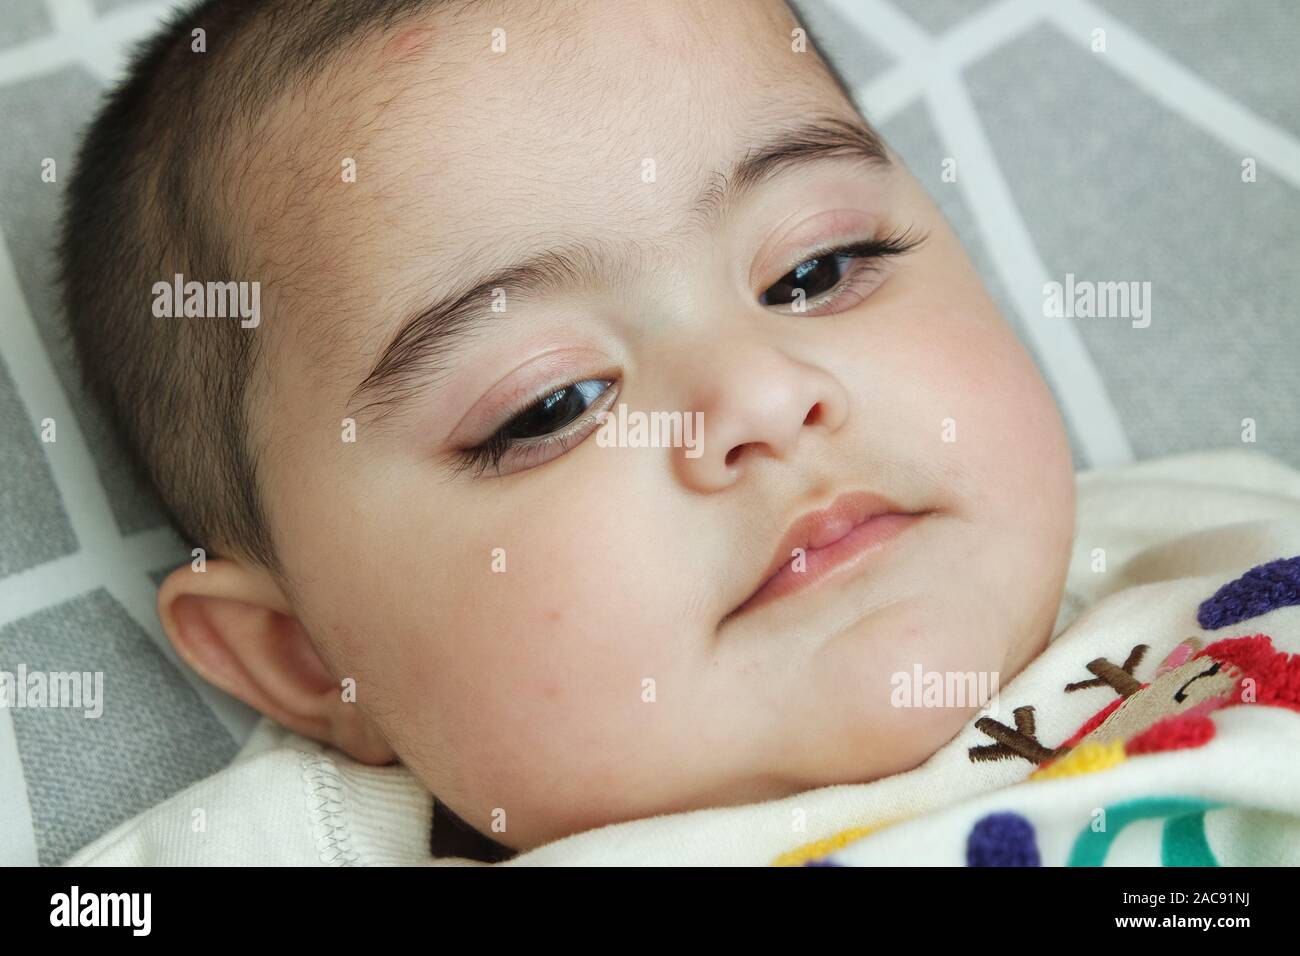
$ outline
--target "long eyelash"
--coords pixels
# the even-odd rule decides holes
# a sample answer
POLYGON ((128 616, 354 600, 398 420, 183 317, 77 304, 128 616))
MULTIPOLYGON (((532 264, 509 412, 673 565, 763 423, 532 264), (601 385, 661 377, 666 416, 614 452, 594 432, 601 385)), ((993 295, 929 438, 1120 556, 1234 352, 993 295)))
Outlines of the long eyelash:
MULTIPOLYGON (((595 402, 584 413, 566 426, 567 432, 563 434, 553 434, 525 440, 508 437, 505 424, 477 446, 464 449, 456 453, 457 460, 453 466, 453 476, 472 469, 476 477, 480 476, 490 467, 499 474, 499 466, 506 454, 515 447, 527 443, 532 449, 545 450, 553 443, 558 443, 563 451, 567 451, 567 441, 577 430, 578 425, 586 422, 595 402)), ((529 410, 554 392, 553 388, 542 393, 518 412, 512 418, 529 410)), ((608 390, 599 397, 605 398, 608 390)))
POLYGON ((504 430, 499 430, 477 446, 462 450, 458 456, 459 460, 455 466, 455 473, 459 474, 464 471, 473 469, 476 477, 481 476, 490 466, 499 473, 500 462, 513 444, 511 440, 504 434, 504 430))
POLYGON ((841 245, 831 245, 817 251, 803 254, 797 262, 791 265, 791 270, 806 261, 831 255, 845 256, 859 264, 857 269, 830 292, 824 294, 813 303, 818 307, 827 306, 852 290, 863 281, 878 272, 874 265, 888 258, 897 257, 912 252, 928 239, 929 231, 918 231, 910 228, 898 230, 882 238, 841 245))
POLYGON ((805 261, 833 254, 844 255, 860 260, 869 260, 900 256, 913 251, 929 238, 928 231, 918 231, 911 227, 893 232, 882 238, 863 241, 846 245, 833 245, 815 252, 802 255, 799 264, 805 261))
MULTIPOLYGON (((480 476, 490 467, 499 473, 500 462, 511 449, 522 443, 520 440, 507 437, 501 432, 497 432, 484 442, 473 448, 465 449, 458 454, 459 460, 454 466, 454 473, 459 474, 468 469, 473 469, 476 477, 480 476)), ((554 443, 559 444, 563 452, 568 450, 567 440, 572 434, 564 435, 548 435, 529 440, 530 448, 544 450, 554 443)), ((575 423, 582 420, 575 418, 575 423)))

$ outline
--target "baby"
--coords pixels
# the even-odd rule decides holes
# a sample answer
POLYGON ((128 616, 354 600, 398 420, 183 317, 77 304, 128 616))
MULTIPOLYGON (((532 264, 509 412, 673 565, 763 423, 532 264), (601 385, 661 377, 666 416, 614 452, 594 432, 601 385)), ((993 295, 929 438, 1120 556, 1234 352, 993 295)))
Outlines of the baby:
POLYGON ((772 800, 835 784, 861 784, 918 767, 969 723, 981 706, 896 707, 897 673, 978 673, 1006 684, 1047 648, 1060 608, 1075 526, 1075 486, 1066 435, 1048 389, 925 190, 862 115, 782 0, 629 3, 430 0, 210 0, 172 23, 144 49, 89 131, 70 193, 61 248, 66 306, 85 373, 197 557, 165 579, 158 611, 178 654, 205 678, 289 730, 375 767, 398 762, 467 825, 516 852, 621 820, 772 800), (636 441, 607 422, 637 414, 701 423, 692 443, 636 441))

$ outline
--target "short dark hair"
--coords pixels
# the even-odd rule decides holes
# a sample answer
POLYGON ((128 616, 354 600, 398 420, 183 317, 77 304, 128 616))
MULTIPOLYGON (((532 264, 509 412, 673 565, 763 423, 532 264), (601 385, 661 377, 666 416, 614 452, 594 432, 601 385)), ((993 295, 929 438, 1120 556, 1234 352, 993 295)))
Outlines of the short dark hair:
POLYGON ((281 572, 262 502, 248 416, 248 383, 259 356, 261 336, 233 320, 174 321, 153 317, 150 289, 178 273, 202 281, 228 281, 248 272, 247 254, 217 187, 236 133, 248 128, 273 98, 321 71, 331 58, 370 35, 447 4, 450 0, 205 0, 177 13, 135 52, 124 79, 111 91, 84 136, 66 196, 59 246, 60 281, 64 311, 87 388, 102 405, 138 471, 157 491, 179 533, 190 543, 228 552, 281 572))

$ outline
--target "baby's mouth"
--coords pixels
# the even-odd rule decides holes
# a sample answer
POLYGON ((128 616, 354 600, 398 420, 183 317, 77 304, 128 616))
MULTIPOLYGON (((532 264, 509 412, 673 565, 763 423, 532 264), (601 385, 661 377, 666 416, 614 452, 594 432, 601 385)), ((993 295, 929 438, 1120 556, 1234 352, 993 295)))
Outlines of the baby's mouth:
POLYGON ((877 495, 863 492, 843 494, 826 508, 808 513, 797 519, 783 537, 758 586, 750 596, 723 619, 725 623, 781 598, 816 586, 827 580, 848 574, 926 515, 928 511, 908 511, 877 495))

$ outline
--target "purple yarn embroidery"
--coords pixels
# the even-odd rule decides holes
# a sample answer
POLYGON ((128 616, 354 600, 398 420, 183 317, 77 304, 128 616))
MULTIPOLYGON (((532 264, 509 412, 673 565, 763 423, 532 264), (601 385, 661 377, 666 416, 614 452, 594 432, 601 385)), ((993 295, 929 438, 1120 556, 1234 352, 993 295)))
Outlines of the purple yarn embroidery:
POLYGON ((1300 605, 1300 556, 1273 561, 1254 567, 1237 579, 1222 587, 1199 606, 1197 619, 1202 629, 1213 630, 1235 624, 1285 606, 1300 605))
POLYGON ((1034 829, 1030 821, 1021 815, 1013 812, 1002 812, 987 815, 976 822, 967 840, 967 867, 1033 867, 1042 866, 1034 829))

